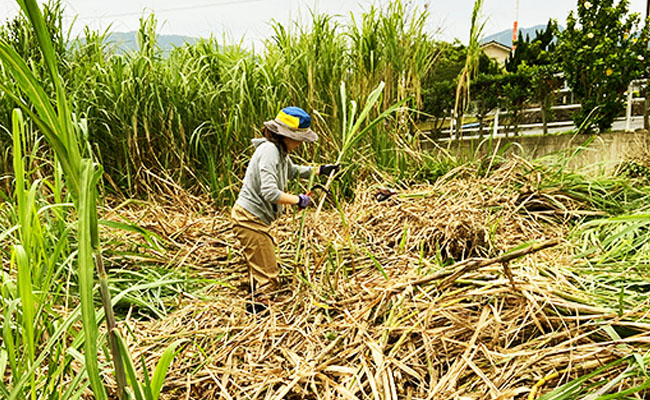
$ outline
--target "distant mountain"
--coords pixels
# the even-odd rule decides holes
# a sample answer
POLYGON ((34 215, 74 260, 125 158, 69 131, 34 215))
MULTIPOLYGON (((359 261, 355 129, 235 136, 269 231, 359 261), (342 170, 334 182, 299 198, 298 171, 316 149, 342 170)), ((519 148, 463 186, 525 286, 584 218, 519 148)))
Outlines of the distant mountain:
MULTIPOLYGON (((137 34, 136 30, 129 32, 114 32, 108 34, 106 41, 116 48, 118 52, 134 51, 138 49, 136 40, 137 34)), ((157 42, 163 53, 167 53, 175 47, 179 47, 186 43, 193 44, 199 39, 193 37, 177 35, 157 35, 157 42)))
MULTIPOLYGON (((507 46, 512 47, 512 28, 492 35, 486 36, 480 43, 486 43, 492 41, 496 41, 507 46)), ((529 28, 525 28, 519 29, 519 34, 524 36, 524 37, 528 34, 532 40, 536 35, 536 31, 542 31, 546 29, 547 25, 545 24, 543 25, 537 25, 529 28)), ((559 25, 559 30, 562 31, 563 27, 559 25)))

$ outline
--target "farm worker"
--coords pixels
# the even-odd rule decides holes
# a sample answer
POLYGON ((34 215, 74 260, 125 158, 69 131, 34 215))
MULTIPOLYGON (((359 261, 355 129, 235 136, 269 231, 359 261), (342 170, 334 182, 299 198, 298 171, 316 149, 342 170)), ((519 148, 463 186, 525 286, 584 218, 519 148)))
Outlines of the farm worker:
POLYGON ((306 194, 295 195, 285 192, 288 179, 309 178, 313 168, 316 174, 328 175, 339 170, 339 165, 328 164, 317 167, 299 166, 294 165, 288 155, 304 142, 314 142, 319 138, 311 128, 311 116, 299 107, 288 107, 281 110, 275 119, 264 122, 262 130, 264 138, 252 139, 256 149, 248 165, 239 195, 231 213, 235 234, 242 244, 248 267, 250 289, 253 294, 260 293, 268 294, 278 289, 279 270, 276 259, 274 243, 269 226, 282 214, 284 205, 296 206, 303 210, 311 204, 311 198, 306 194))

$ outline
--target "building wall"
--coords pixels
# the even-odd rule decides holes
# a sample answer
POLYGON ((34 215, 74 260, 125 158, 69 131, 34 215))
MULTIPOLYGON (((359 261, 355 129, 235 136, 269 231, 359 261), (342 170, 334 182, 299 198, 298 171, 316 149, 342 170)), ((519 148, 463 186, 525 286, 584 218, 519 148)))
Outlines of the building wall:
MULTIPOLYGON (((551 159, 556 155, 561 156, 556 159, 570 159, 567 165, 568 169, 577 170, 592 175, 613 174, 621 162, 627 160, 635 158, 647 158, 650 154, 650 134, 645 130, 632 133, 620 132, 605 133, 596 135, 572 135, 568 134, 549 136, 528 136, 493 139, 490 143, 488 139, 476 139, 456 141, 449 146, 451 153, 460 156, 482 155, 499 153, 504 149, 505 155, 516 154, 529 159, 534 159, 545 157, 551 159)), ((440 146, 445 149, 449 142, 441 142, 440 146)))
POLYGON ((483 49, 486 55, 491 58, 496 60, 499 64, 504 65, 510 54, 510 52, 503 49, 499 47, 492 45, 486 45, 483 49))

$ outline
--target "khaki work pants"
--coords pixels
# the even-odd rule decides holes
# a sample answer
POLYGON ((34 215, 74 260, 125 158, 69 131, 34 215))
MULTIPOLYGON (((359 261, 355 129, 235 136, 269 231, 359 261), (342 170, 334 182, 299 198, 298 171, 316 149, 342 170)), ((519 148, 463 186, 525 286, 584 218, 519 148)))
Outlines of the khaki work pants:
POLYGON ((276 259, 274 242, 270 232, 270 227, 266 225, 258 218, 240 206, 236 204, 231 211, 234 233, 241 243, 248 267, 249 279, 251 279, 256 292, 270 292, 276 289, 278 285, 279 270, 276 259))

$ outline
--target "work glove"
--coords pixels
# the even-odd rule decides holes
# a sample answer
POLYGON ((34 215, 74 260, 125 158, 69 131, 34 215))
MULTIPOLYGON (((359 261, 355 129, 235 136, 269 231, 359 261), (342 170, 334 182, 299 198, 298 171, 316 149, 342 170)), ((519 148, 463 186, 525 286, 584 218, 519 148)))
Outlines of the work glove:
POLYGON ((321 165, 319 169, 319 175, 324 176, 330 176, 332 173, 337 174, 340 169, 340 165, 338 164, 324 164, 326 165, 321 165))
POLYGON ((311 199, 308 195, 304 194, 298 194, 299 200, 297 204, 297 205, 300 209, 304 209, 308 207, 311 203, 311 199))

